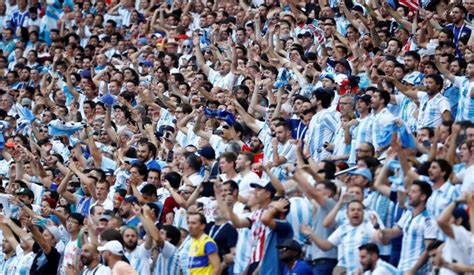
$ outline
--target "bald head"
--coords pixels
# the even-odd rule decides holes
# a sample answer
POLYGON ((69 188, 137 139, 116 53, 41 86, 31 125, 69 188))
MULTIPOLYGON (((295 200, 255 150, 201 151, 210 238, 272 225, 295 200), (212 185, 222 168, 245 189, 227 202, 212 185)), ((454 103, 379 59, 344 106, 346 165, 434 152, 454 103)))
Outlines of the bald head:
POLYGON ((88 243, 83 245, 80 257, 80 260, 84 266, 92 267, 96 265, 99 261, 99 254, 97 248, 97 246, 91 243, 88 243))

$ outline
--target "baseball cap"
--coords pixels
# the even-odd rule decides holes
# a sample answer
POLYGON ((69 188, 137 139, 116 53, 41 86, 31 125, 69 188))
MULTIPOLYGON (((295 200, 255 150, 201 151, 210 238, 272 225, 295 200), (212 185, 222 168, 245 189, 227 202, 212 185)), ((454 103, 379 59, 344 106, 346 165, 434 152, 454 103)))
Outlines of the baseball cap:
POLYGON ((265 189, 270 192, 271 192, 273 196, 276 192, 276 190, 273 185, 269 182, 263 180, 256 182, 250 184, 250 187, 254 188, 258 188, 265 189))
POLYGON ((148 40, 146 38, 142 37, 143 38, 139 38, 137 42, 143 44, 148 44, 148 40))
POLYGON ((153 63, 152 62, 147 60, 147 61, 142 62, 141 65, 147 67, 152 67, 153 65, 153 63))
POLYGON ((106 169, 104 172, 106 176, 110 176, 114 175, 114 170, 112 169, 106 169))
POLYGON ((212 147, 208 146, 201 148, 198 152, 199 155, 207 159, 214 159, 216 158, 214 149, 212 147))
POLYGON ((310 30, 306 30, 302 31, 299 35, 298 33, 298 38, 309 37, 313 37, 313 35, 310 30))
POLYGON ((346 59, 342 58, 344 59, 340 59, 334 62, 337 64, 340 64, 345 67, 345 68, 347 71, 351 71, 351 67, 348 61, 346 60, 348 59, 346 59))
POLYGON ((369 169, 365 168, 360 168, 354 171, 349 172, 350 175, 360 175, 364 177, 370 182, 372 182, 373 179, 372 174, 369 169))
POLYGON ((138 199, 134 196, 130 195, 130 196, 125 197, 124 201, 132 204, 135 203, 139 204, 138 203, 138 199))
POLYGON ((366 103, 366 104, 370 104, 371 102, 371 96, 367 94, 365 94, 363 95, 357 96, 356 99, 357 101, 360 100, 366 103))
POLYGON ((97 248, 99 252, 108 251, 109 251, 113 254, 119 256, 123 256, 124 253, 122 244, 118 241, 114 240, 112 241, 106 242, 104 246, 100 246, 97 248))
POLYGON ((277 249, 286 248, 292 250, 294 250, 300 252, 302 251, 302 247, 301 246, 298 242, 293 239, 284 239, 278 246, 277 244, 277 249))
POLYGON ((57 227, 55 226, 48 226, 47 225, 46 230, 48 230, 57 242, 61 241, 61 233, 57 227))
POLYGON ((34 194, 33 191, 27 188, 21 188, 17 193, 17 195, 26 195, 31 198, 34 198, 34 194))

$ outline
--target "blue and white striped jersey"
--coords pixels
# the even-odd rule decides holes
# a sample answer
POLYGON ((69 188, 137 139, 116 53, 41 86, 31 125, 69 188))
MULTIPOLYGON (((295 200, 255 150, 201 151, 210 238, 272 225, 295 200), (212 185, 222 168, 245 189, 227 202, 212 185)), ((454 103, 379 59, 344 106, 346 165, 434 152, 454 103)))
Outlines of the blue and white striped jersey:
POLYGON ((16 261, 16 255, 14 254, 8 259, 5 258, 5 253, 1 252, 0 253, 0 275, 9 275, 13 274, 13 270, 15 269, 16 261))
POLYGON ((36 255, 32 252, 25 254, 22 248, 21 248, 19 244, 16 249, 16 254, 17 256, 15 261, 14 264, 12 273, 9 274, 14 275, 26 275, 30 274, 30 269, 34 259, 36 255))
MULTIPOLYGON (((237 230, 238 234, 238 238, 237 243, 235 247, 235 252, 233 272, 235 274, 243 274, 245 270, 249 263, 250 259, 251 248, 252 246, 250 240, 251 236, 251 232, 250 228, 239 228, 237 230)), ((246 213, 245 216, 250 217, 252 213, 246 213)))
MULTIPOLYGON (((460 185, 455 186, 448 182, 445 182, 440 188, 436 189, 433 188, 433 193, 429 198, 426 205, 428 211, 431 216, 436 219, 440 216, 442 212, 446 207, 460 196, 460 185)), ((438 230, 438 235, 437 240, 446 240, 447 236, 440 230, 438 230)))
POLYGON ((363 119, 358 119, 359 122, 358 125, 353 126, 351 130, 351 147, 350 154, 348 162, 350 164, 356 164, 356 150, 358 146, 362 144, 367 142, 372 143, 372 129, 373 117, 370 113, 368 116, 363 119))
POLYGON ((192 237, 188 235, 182 243, 178 249, 177 253, 178 255, 178 268, 181 272, 182 275, 188 275, 190 274, 188 270, 189 258, 189 252, 191 244, 192 237))
POLYGON ((418 118, 418 122, 417 126, 418 130, 424 127, 428 127, 435 128, 442 123, 442 116, 445 111, 451 111, 450 107, 449 100, 440 93, 436 94, 433 98, 430 99, 428 93, 424 92, 418 92, 417 95, 420 105, 418 118))
POLYGON ((403 81, 404 81, 415 86, 419 86, 423 82, 424 78, 424 74, 418 71, 414 71, 412 72, 407 74, 403 77, 403 81))
POLYGON ((474 81, 470 81, 467 77, 459 77, 455 77, 454 85, 459 88, 460 92, 460 96, 459 98, 457 115, 455 119, 457 121, 474 121, 474 97, 470 96, 472 89, 474 89, 474 81))
POLYGON ((425 242, 427 240, 435 240, 437 237, 437 230, 435 222, 429 214, 428 210, 425 210, 416 216, 413 216, 413 212, 411 210, 407 210, 402 216, 397 224, 401 228, 403 232, 402 247, 400 259, 398 267, 399 270, 405 272, 411 269, 416 263, 423 253, 426 247, 425 242))
POLYGON ((446 207, 457 198, 460 196, 460 189, 446 181, 440 188, 436 189, 433 188, 433 193, 429 198, 427 202, 426 207, 430 215, 434 218, 438 218, 446 207))
POLYGON ((372 130, 372 142, 376 151, 379 149, 379 144, 383 137, 384 128, 389 124, 393 122, 395 118, 391 112, 386 108, 384 108, 378 113, 373 115, 372 130))
POLYGON ((156 261, 155 268, 153 272, 154 275, 168 274, 171 275, 180 275, 179 266, 179 258, 176 247, 172 244, 165 240, 163 246, 160 250, 160 252, 156 261))
POLYGON ((313 116, 309 124, 309 128, 307 133, 305 137, 305 144, 308 144, 309 151, 312 158, 318 160, 322 160, 325 156, 323 152, 324 151, 323 146, 325 142, 330 142, 333 136, 337 129, 339 118, 338 119, 339 113, 335 112, 332 108, 322 110, 313 116))
POLYGON ((351 146, 351 144, 346 144, 345 141, 345 131, 343 127, 342 127, 340 123, 331 143, 335 144, 334 145, 334 150, 332 154, 332 155, 337 156, 341 156, 350 154, 351 146))
POLYGON ((306 240, 306 236, 301 233, 300 229, 302 225, 307 225, 311 227, 313 226, 313 206, 311 202, 307 198, 299 197, 293 197, 289 199, 291 205, 290 210, 287 216, 286 215, 286 220, 289 222, 293 229, 294 237, 300 244, 304 244, 306 240))
POLYGON ((416 132, 417 122, 417 117, 415 116, 417 109, 418 111, 418 106, 408 97, 401 93, 395 95, 396 102, 400 107, 400 111, 398 115, 399 118, 405 122, 412 132, 416 132))
POLYGON ((359 249, 358 249, 361 245, 366 244, 371 242, 376 231, 371 224, 366 222, 361 222, 363 223, 357 226, 353 226, 350 224, 344 224, 335 230, 334 233, 329 236, 328 241, 342 250, 338 250, 338 254, 342 254, 342 258, 344 259, 344 264, 339 262, 338 266, 345 267, 347 270, 348 274, 353 274, 356 270, 356 269, 361 267, 359 259, 359 249))
POLYGON ((129 252, 127 249, 124 254, 128 259, 130 261, 130 265, 140 274, 146 274, 150 273, 150 267, 151 249, 149 250, 148 251, 145 247, 145 243, 140 244, 142 245, 137 246, 134 251, 129 252))

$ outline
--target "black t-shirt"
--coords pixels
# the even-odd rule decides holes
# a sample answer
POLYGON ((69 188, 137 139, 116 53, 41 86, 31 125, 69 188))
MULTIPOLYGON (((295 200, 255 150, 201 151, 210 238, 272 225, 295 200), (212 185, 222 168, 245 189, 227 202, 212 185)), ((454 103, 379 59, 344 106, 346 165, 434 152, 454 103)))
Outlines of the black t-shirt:
POLYGON ((53 247, 49 254, 45 254, 43 250, 41 249, 38 251, 33 261, 30 271, 30 275, 38 275, 57 274, 57 272, 61 256, 57 249, 53 247))
MULTIPOLYGON (((213 238, 216 243, 218 247, 218 253, 222 262, 223 256, 231 252, 231 248, 236 247, 238 237, 238 233, 234 227, 228 222, 220 226, 213 223, 208 224, 206 230, 207 234, 212 238, 213 238)), ((227 269, 222 272, 223 275, 228 274, 227 269)))

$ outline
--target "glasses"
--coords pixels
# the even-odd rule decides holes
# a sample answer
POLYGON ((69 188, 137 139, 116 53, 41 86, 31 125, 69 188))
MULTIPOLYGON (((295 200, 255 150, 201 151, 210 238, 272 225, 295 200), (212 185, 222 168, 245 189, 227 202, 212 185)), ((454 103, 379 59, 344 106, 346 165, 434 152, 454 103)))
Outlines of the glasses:
POLYGON ((222 128, 224 129, 228 129, 231 127, 228 125, 223 125, 222 128))
POLYGON ((67 220, 67 223, 70 224, 79 224, 77 221, 73 220, 67 220))
POLYGON ((183 45, 183 48, 191 48, 191 46, 189 45, 183 45))
POLYGON ((349 105, 352 103, 346 102, 341 102, 338 104, 343 105, 349 105))

